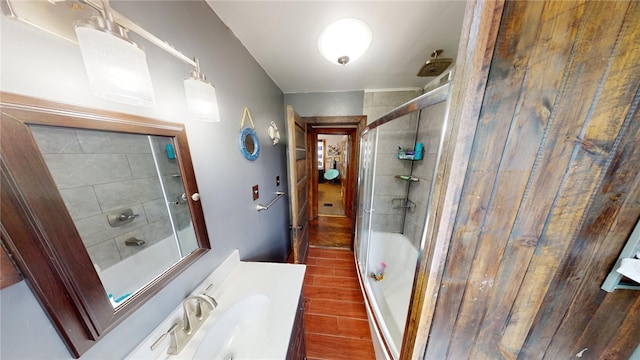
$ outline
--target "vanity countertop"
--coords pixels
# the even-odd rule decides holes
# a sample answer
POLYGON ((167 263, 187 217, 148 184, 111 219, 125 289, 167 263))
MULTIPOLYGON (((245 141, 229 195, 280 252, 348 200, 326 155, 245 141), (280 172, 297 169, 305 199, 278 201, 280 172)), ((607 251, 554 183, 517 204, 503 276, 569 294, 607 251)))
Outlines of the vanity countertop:
POLYGON ((269 344, 268 348, 262 349, 261 354, 270 359, 284 359, 287 353, 291 332, 295 319, 298 303, 300 297, 306 266, 280 263, 252 262, 240 261, 237 249, 210 275, 194 290, 193 294, 202 293, 212 284, 207 294, 215 298, 219 304, 204 323, 202 328, 198 331, 179 355, 172 356, 165 353, 169 343, 168 337, 164 344, 154 351, 150 351, 150 346, 175 323, 181 321, 182 315, 182 303, 126 358, 131 359, 187 359, 192 358, 207 332, 207 328, 212 324, 234 304, 254 294, 263 294, 269 297, 272 305, 268 327, 269 344))

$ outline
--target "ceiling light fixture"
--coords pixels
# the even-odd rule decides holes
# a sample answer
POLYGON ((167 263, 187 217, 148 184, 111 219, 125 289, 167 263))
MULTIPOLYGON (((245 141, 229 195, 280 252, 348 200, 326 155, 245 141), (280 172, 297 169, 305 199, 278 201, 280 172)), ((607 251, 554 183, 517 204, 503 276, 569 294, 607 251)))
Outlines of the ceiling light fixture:
POLYGON ((113 16, 107 3, 103 0, 103 16, 93 16, 89 22, 75 22, 75 29, 89 81, 95 95, 109 100, 136 105, 150 106, 155 104, 154 92, 144 51, 134 42, 128 38, 127 31, 113 20, 113 16))
POLYGON ((368 25, 364 22, 360 20, 352 18, 346 18, 334 22, 328 25, 322 32, 318 40, 318 47, 322 56, 332 63, 340 65, 345 65, 350 62, 354 61, 364 54, 369 47, 372 41, 372 33, 368 25))

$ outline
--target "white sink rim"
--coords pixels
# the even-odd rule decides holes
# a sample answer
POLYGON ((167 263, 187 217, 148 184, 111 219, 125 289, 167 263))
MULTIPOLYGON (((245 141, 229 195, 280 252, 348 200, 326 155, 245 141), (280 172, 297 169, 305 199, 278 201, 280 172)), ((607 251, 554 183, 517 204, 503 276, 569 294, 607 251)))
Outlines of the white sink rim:
POLYGON ((272 352, 267 347, 268 333, 272 312, 273 303, 268 295, 261 293, 255 293, 242 297, 236 301, 214 319, 208 319, 206 324, 199 330, 204 338, 197 344, 193 344, 194 352, 192 359, 226 359, 233 353, 232 359, 254 358, 258 355, 272 352), (260 353, 251 353, 251 350, 259 349, 260 353))
POLYGON ((238 250, 234 250, 216 269, 191 292, 192 295, 206 293, 216 299, 219 305, 178 356, 166 354, 169 343, 168 338, 156 350, 151 350, 151 345, 173 325, 182 322, 183 311, 181 303, 176 306, 173 311, 132 350, 126 358, 130 360, 164 360, 187 359, 195 353, 195 349, 202 340, 210 323, 209 320, 214 321, 237 301, 249 295, 256 293, 261 293, 269 296, 272 302, 272 319, 269 325, 270 348, 274 351, 270 358, 278 359, 285 358, 288 350, 291 333, 298 308, 306 266, 302 264, 294 264, 240 261, 238 250))

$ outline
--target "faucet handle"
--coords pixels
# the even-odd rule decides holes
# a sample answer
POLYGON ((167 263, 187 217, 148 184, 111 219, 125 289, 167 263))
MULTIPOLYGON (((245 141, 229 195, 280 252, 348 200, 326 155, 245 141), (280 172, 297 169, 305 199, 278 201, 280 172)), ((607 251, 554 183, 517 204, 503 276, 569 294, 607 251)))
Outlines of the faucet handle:
POLYGON ((169 334, 175 331, 179 325, 178 323, 174 323, 167 332, 163 333, 151 346, 150 348, 153 352, 154 351, 161 345, 167 336, 169 334))
POLYGON ((208 293, 213 287, 213 283, 210 283, 204 290, 202 294, 203 295, 210 300, 212 304, 216 307, 218 306, 218 304, 214 297, 210 295, 208 295, 208 293))
POLYGON ((213 310, 216 306, 217 308, 218 304, 214 297, 211 296, 205 293, 202 293, 204 294, 200 294, 207 300, 204 300, 210 302, 211 303, 209 304, 214 306, 210 309, 213 310))

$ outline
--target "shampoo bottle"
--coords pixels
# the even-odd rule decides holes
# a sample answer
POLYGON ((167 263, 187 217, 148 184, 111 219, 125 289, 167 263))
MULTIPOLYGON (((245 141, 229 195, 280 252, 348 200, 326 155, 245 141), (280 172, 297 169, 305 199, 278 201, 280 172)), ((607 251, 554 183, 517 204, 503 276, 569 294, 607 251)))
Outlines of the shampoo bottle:
POLYGON ((423 156, 423 144, 419 142, 417 143, 416 144, 415 149, 414 160, 421 160, 423 156))
POLYGON ((176 159, 175 154, 174 148, 173 148, 172 144, 167 144, 165 148, 166 148, 167 156, 168 159, 176 159))

